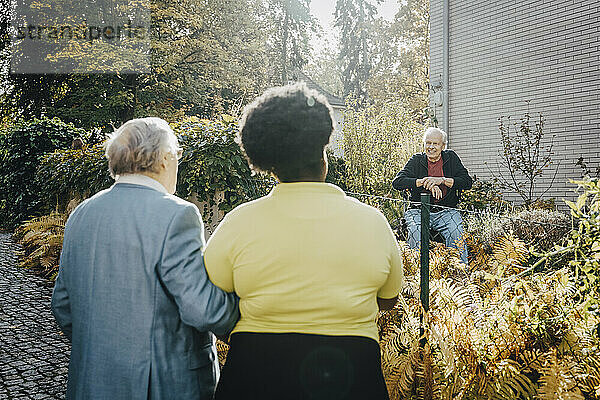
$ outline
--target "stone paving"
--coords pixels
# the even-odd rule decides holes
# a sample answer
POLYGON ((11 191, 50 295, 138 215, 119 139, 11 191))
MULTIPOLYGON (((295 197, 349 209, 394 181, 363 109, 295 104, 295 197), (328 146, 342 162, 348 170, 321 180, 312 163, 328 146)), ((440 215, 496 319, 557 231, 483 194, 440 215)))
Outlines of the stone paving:
POLYGON ((50 302, 52 287, 47 280, 39 277, 30 272, 17 267, 19 246, 12 241, 10 234, 0 233, 0 399, 64 399, 70 347, 67 339, 60 332, 50 311, 50 302))

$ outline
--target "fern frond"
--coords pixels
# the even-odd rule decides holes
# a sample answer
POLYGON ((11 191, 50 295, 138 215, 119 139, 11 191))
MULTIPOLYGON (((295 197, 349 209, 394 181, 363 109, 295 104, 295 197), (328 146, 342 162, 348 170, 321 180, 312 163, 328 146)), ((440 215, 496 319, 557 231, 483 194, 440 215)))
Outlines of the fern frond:
POLYGON ((506 274, 510 274, 521 271, 518 267, 524 263, 529 253, 525 243, 521 240, 510 235, 500 236, 493 245, 493 252, 488 264, 494 274, 502 278, 506 274))
POLYGON ((64 228, 66 221, 66 216, 58 213, 51 213, 53 214, 32 219, 26 222, 17 229, 17 236, 23 248, 23 253, 19 265, 24 268, 35 268, 41 274, 51 278, 55 277, 57 272, 64 233, 64 228))
POLYGON ((523 398, 526 399, 532 399, 536 393, 536 389, 530 379, 520 371, 519 364, 512 360, 506 359, 499 362, 496 366, 495 378, 492 384, 488 386, 488 392, 490 398, 506 400, 523 398))
POLYGON ((561 399, 578 400, 584 400, 585 398, 577 384, 575 375, 573 371, 575 368, 575 364, 567 359, 558 360, 557 352, 554 348, 544 355, 544 359, 540 369, 541 375, 539 381, 540 385, 538 394, 541 400, 561 399))

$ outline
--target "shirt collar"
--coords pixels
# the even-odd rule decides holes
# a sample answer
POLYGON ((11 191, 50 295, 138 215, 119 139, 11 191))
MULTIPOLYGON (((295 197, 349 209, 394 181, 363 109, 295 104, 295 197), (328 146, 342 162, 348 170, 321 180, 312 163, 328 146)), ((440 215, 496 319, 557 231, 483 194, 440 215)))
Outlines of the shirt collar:
POLYGON ((168 192, 162 184, 156 180, 145 175, 139 174, 126 174, 122 175, 118 175, 115 181, 115 184, 125 183, 139 185, 149 187, 163 193, 168 194, 168 192))
POLYGON ((290 183, 279 183, 273 188, 271 194, 275 196, 279 195, 309 193, 331 194, 345 196, 345 192, 335 185, 323 182, 294 182, 290 183))

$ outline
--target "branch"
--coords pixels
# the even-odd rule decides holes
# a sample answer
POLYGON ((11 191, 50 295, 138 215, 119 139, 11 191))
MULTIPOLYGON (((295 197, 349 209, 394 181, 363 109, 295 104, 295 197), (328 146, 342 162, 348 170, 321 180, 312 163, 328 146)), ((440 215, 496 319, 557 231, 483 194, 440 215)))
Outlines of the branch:
MULTIPOLYGON (((540 258, 536 263, 526 270, 514 276, 516 278, 520 278, 529 274, 535 270, 535 268, 542 264, 545 261, 554 256, 566 253, 571 251, 578 247, 575 244, 570 246, 562 248, 551 253, 547 253, 540 258)), ((536 253, 532 255, 537 255, 536 253)))

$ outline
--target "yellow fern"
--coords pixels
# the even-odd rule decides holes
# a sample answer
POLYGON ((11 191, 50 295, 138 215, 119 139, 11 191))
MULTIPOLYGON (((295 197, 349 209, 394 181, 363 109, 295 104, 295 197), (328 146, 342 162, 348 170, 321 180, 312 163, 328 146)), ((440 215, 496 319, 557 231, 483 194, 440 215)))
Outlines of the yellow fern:
POLYGON ((57 274, 64 233, 64 228, 66 220, 66 215, 58 213, 52 213, 52 214, 40 217, 34 218, 26 222, 16 230, 15 235, 22 247, 20 266, 24 268, 32 268, 41 274, 53 280, 57 274))

